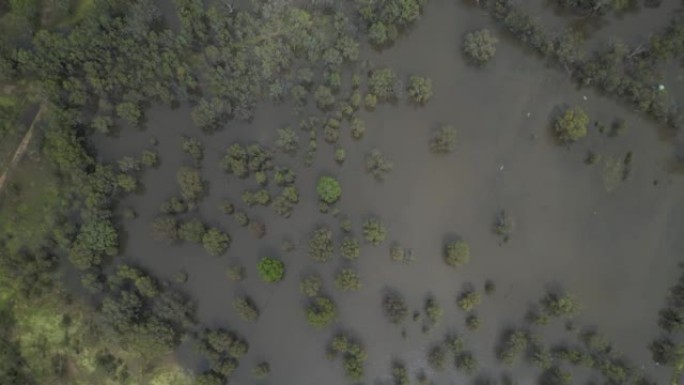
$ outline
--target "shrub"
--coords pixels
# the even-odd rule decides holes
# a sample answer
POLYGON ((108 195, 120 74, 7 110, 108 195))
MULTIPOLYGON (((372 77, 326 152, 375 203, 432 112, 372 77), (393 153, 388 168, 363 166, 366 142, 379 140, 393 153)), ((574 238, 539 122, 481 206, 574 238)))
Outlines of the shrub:
POLYGON ((202 238, 206 230, 204 224, 198 219, 194 218, 190 220, 181 224, 178 231, 178 235, 182 240, 195 243, 202 243, 202 238))
POLYGON ((236 311, 242 319, 248 322, 254 322, 258 319, 259 315, 259 311, 253 301, 247 297, 242 297, 240 298, 236 298, 233 302, 233 306, 236 311))
POLYGON ((257 265, 257 269, 261 278, 264 282, 271 283, 279 282, 283 279, 285 272, 285 266, 283 262, 277 259, 269 257, 263 257, 257 265))
POLYGON ((397 362, 395 361, 392 365, 392 376, 394 385, 410 385, 410 381, 406 367, 403 363, 397 362))
POLYGON ((201 162, 204 156, 204 149, 202 144, 199 139, 192 137, 194 138, 185 138, 182 144, 183 151, 187 154, 198 164, 201 162))
POLYGON ((497 235, 503 237, 504 241, 507 241, 513 231, 513 220, 510 216, 509 217, 503 209, 496 217, 494 221, 493 228, 493 232, 497 235))
POLYGON ((369 90, 380 102, 392 101, 396 99, 399 88, 397 82, 396 77, 392 69, 388 67, 372 71, 369 80, 369 90))
POLYGON ((335 151, 334 158, 337 163, 340 164, 344 163, 346 157, 346 153, 344 149, 345 148, 338 147, 335 151))
POLYGON ((397 262, 410 263, 414 262, 413 253, 411 249, 407 249, 396 243, 390 247, 390 257, 392 261, 397 262))
POLYGON ((569 316, 575 314, 579 307, 577 302, 574 297, 567 295, 560 295, 549 293, 540 301, 543 308, 549 315, 554 317, 569 316))
POLYGON ((449 125, 444 125, 439 127, 436 133, 430 140, 429 144, 430 150, 434 153, 439 154, 443 154, 450 153, 454 148, 456 144, 457 140, 457 135, 456 130, 453 126, 449 125))
POLYGON ((141 156, 141 162, 144 166, 149 167, 156 168, 159 164, 159 157, 157 153, 157 152, 149 150, 144 150, 141 156))
POLYGON ((470 250, 469 246, 466 242, 462 240, 450 242, 446 244, 444 260, 447 265, 454 267, 459 267, 469 262, 470 258, 470 250))
POLYGON ((336 307, 334 303, 330 298, 323 296, 316 296, 309 304, 306 309, 306 312, 308 323, 316 328, 322 328, 328 325, 336 319, 336 307))
POLYGON ((233 214, 235 212, 235 208, 233 204, 229 201, 227 200, 223 200, 219 206, 219 208, 224 214, 229 215, 233 214))
POLYGON ((467 316, 466 321, 466 326, 467 326, 469 330, 478 330, 481 325, 481 320, 477 315, 473 314, 467 316))
POLYGON ((276 141, 276 147, 284 153, 291 155, 295 154, 298 150, 298 146, 299 138, 295 131, 290 127, 285 127, 277 130, 278 135, 278 139, 276 141))
POLYGON ((440 305, 436 302, 435 297, 430 296, 425 300, 424 310, 428 320, 433 326, 439 323, 443 315, 443 310, 440 305))
POLYGON ((141 166, 140 161, 130 156, 123 156, 117 163, 120 171, 125 173, 130 172, 135 172, 140 171, 141 166))
POLYGON ((322 282, 321 277, 317 274, 312 274, 302 279, 300 283, 300 291, 305 295, 309 297, 316 297, 320 293, 322 286, 322 282))
POLYGON ((252 221, 249 225, 249 229, 256 238, 259 239, 263 238, 266 234, 266 225, 261 222, 256 221, 252 221))
POLYGON ((493 281, 488 279, 485 283, 484 288, 484 290, 485 294, 490 295, 494 294, 496 290, 496 286, 494 282, 493 281))
POLYGON ((554 121, 554 128, 560 140, 567 143, 575 141, 587 135, 587 126, 589 122, 589 118, 582 108, 578 107, 568 108, 554 121))
POLYGON ((267 378, 270 373, 270 365, 269 363, 264 361, 257 364, 252 370, 252 375, 257 379, 263 379, 267 378))
POLYGON ((242 201, 249 206, 254 206, 252 205, 258 204, 263 206, 267 206, 270 202, 271 198, 269 192, 265 189, 261 189, 255 192, 244 191, 241 196, 242 201))
POLYGON ((517 331, 512 331, 505 334, 503 342, 497 353, 499 360, 503 363, 510 366, 514 363, 516 358, 527 349, 528 338, 525 332, 519 330, 517 331))
POLYGON ((443 372, 447 357, 446 351, 441 344, 435 346, 429 350, 427 359, 430 366, 435 370, 443 372))
POLYGON ((218 256, 222 254, 230 247, 231 241, 231 237, 218 229, 212 228, 205 232, 202 238, 202 242, 205 249, 209 254, 214 256, 218 256))
POLYGON ((246 278, 246 269, 241 265, 237 264, 233 264, 227 269, 226 273, 227 277, 232 281, 236 282, 240 282, 246 278))
POLYGON ((180 187, 183 198, 190 202, 196 202, 203 196, 205 188, 205 184, 198 170, 187 167, 181 167, 177 174, 177 181, 180 187))
POLYGON ((464 372, 465 374, 470 375, 477 371, 478 365, 477 361, 472 354, 468 352, 460 353, 456 358, 455 363, 457 369, 464 372))
POLYGON ((152 228, 153 237, 158 241, 163 241, 169 243, 173 242, 178 240, 178 231, 177 222, 175 218, 169 217, 159 217, 154 220, 152 228))
POLYGON ((392 163, 385 159, 381 152, 377 149, 373 149, 365 158, 365 167, 366 171, 372 175, 376 180, 380 181, 384 180, 386 174, 390 172, 393 167, 392 163))
POLYGON ((402 322, 408 314, 408 308, 402 296, 396 292, 392 292, 385 295, 382 302, 384 313, 390 322, 394 324, 398 324, 402 322))
POLYGON ((340 290, 345 291, 356 291, 362 287, 358 273, 352 269, 346 268, 338 272, 335 277, 335 284, 340 290))
POLYGON ((342 191, 339 182, 335 178, 328 176, 323 176, 319 178, 317 185, 317 192, 320 200, 328 204, 332 204, 339 200, 342 191))
POLYGON ((184 213, 189 209, 185 201, 176 197, 172 197, 167 201, 163 202, 160 206, 160 211, 165 214, 180 214, 184 213))
POLYGON ((309 253, 315 261, 322 262, 328 261, 334 255, 334 245, 332 237, 332 230, 322 226, 315 230, 312 237, 309 242, 309 253))
POLYGON ((455 335, 447 335, 444 341, 444 345, 449 351, 452 355, 457 356, 464 351, 465 345, 461 338, 455 335))
POLYGON ((498 43, 498 39, 487 29, 483 29, 466 34, 463 43, 463 51, 467 58, 476 65, 484 65, 490 61, 494 56, 496 52, 496 44, 498 43))
POLYGON ((431 98, 432 94, 432 82, 430 78, 423 77, 417 76, 411 76, 409 80, 409 85, 407 90, 412 99, 416 103, 421 104, 425 104, 431 98))
POLYGON ((476 306, 480 304, 481 300, 480 294, 474 291, 463 291, 459 296, 457 300, 457 305, 463 310, 468 312, 473 310, 476 306))
POLYGON ((360 247, 359 243, 357 239, 352 237, 344 237, 341 243, 340 250, 342 257, 348 260, 354 260, 358 258, 360 254, 360 247))
POLYGON ((352 138, 358 140, 362 138, 365 132, 365 122, 361 119, 357 117, 353 117, 350 123, 351 133, 352 138))
POLYGON ((247 227, 250 222, 249 218, 246 213, 245 213, 241 211, 237 211, 234 213, 234 217, 238 224, 243 227, 247 227))
POLYGON ((316 90, 314 94, 315 99, 318 107, 323 110, 327 110, 334 106, 335 102, 335 97, 332 92, 331 89, 325 86, 321 85, 316 90))
POLYGON ((132 193, 139 187, 136 180, 133 176, 126 174, 122 173, 117 175, 116 183, 120 189, 127 193, 132 193))
POLYGON ((368 218, 363 225, 363 229, 364 239, 369 243, 376 246, 383 242, 386 237, 386 230, 383 224, 376 218, 368 218))

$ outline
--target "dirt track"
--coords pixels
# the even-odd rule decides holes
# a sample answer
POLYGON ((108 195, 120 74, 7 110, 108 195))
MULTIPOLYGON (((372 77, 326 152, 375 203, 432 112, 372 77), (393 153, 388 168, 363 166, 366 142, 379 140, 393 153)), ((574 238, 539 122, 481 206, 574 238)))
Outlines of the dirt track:
POLYGON ((19 163, 27 149, 32 137, 35 125, 39 120, 44 110, 45 105, 41 105, 32 122, 28 130, 24 136, 22 140, 15 151, 13 155, 9 165, 0 177, 0 194, 4 189, 5 185, 11 172, 19 163))

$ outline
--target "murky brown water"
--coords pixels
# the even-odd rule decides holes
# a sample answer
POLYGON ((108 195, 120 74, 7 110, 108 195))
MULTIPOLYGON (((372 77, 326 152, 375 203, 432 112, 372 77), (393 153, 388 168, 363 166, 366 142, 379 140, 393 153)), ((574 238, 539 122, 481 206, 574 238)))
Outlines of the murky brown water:
MULTIPOLYGON (((299 120, 289 107, 263 106, 252 123, 232 123, 218 135, 203 135, 191 122, 188 109, 154 108, 149 114, 149 129, 143 132, 124 132, 121 139, 98 138, 99 151, 106 160, 139 153, 152 135, 158 138, 162 167, 144 174, 145 193, 125 199, 121 206, 133 205, 140 217, 127 223, 127 257, 170 279, 182 269, 191 275, 186 288, 199 303, 199 319, 210 326, 231 325, 246 336, 252 349, 235 376, 236 384, 249 381, 251 364, 263 359, 270 361, 273 379, 282 384, 346 384, 339 362, 329 362, 324 358, 325 345, 340 326, 360 336, 369 354, 366 379, 389 380, 391 359, 404 359, 412 373, 427 366, 424 352, 447 331, 460 331, 478 358, 485 373, 497 374, 500 370, 492 354, 502 328, 522 324, 525 311, 551 286, 562 286, 582 302, 581 325, 596 325, 630 359, 660 381, 669 377, 667 370, 655 368, 646 346, 657 333, 656 318, 667 291, 678 275, 676 265, 684 244, 680 235, 684 224, 684 180, 667 172, 675 147, 659 137, 657 128, 620 106, 587 90, 577 91, 564 74, 548 67, 507 41, 499 44, 496 59, 484 70, 467 67, 460 55, 460 38, 465 31, 491 25, 489 18, 449 1, 433 1, 413 32, 384 53, 367 53, 376 65, 390 65, 400 74, 426 74, 434 80, 434 96, 426 107, 383 106, 373 113, 362 113, 368 125, 365 139, 354 143, 343 134, 348 160, 341 168, 333 162, 331 147, 321 141, 314 168, 303 168, 301 158, 278 157, 278 162, 294 167, 302 199, 289 220, 280 219, 268 208, 251 209, 249 215, 266 222, 268 235, 259 241, 216 208, 224 197, 239 203, 242 190, 254 187, 221 173, 217 163, 227 146, 234 141, 274 143, 276 127, 299 120), (175 174, 180 165, 192 163, 180 150, 182 135, 200 136, 206 148, 202 173, 210 182, 210 192, 197 213, 207 223, 228 230, 234 242, 226 257, 209 257, 198 245, 168 246, 151 241, 149 225, 162 201, 177 194, 175 174), (332 275, 344 263, 340 257, 327 264, 315 264, 307 254, 308 235, 318 223, 337 224, 331 216, 318 214, 314 182, 321 172, 335 174, 341 182, 344 194, 338 208, 354 220, 356 235, 361 235, 361 220, 371 213, 380 217, 388 228, 388 241, 379 247, 364 246, 357 265, 365 285, 360 293, 341 293, 334 289, 332 275), (628 120, 628 132, 616 138, 607 138, 592 129, 589 136, 568 149, 554 144, 549 131, 549 119, 557 105, 582 105, 592 118, 608 125, 616 116, 628 120), (380 309, 382 290, 388 287, 399 289, 413 309, 421 309, 426 293, 433 293, 446 312, 442 324, 425 336, 420 330, 420 323, 406 322, 408 339, 401 339, 400 328, 388 325, 380 309), (339 322, 332 328, 317 332, 306 324, 298 287, 301 274, 317 269, 326 279, 325 291, 334 295, 340 309, 339 322), (588 149, 606 156, 634 153, 632 176, 611 194, 604 191, 600 167, 583 164, 588 149), (497 295, 486 297, 477 311, 484 324, 476 333, 465 329, 465 314, 456 308, 455 296, 467 282, 480 288, 489 277, 497 284, 497 295), (469 241, 473 257, 470 264, 457 271, 446 267, 441 260, 442 239, 453 233, 469 241), (445 156, 430 154, 427 145, 431 130, 441 122, 456 125, 459 138, 456 152, 445 156), (281 257, 288 267, 286 280, 278 285, 261 284, 256 273, 256 261, 267 254, 281 257), (394 169, 382 184, 363 172, 363 154, 377 147, 394 163, 394 169), (243 323, 231 308, 232 299, 238 293, 249 293, 262 311, 257 324, 243 323), (514 217, 517 226, 510 242, 502 245, 491 231, 492 220, 501 208, 514 217), (388 248, 393 240, 413 249, 417 260, 412 266, 390 262, 388 248), (225 276, 226 267, 236 259, 247 266, 248 280, 233 284, 225 276), (286 255, 278 249, 285 237, 295 240, 299 250, 286 255)), ((650 10, 636 16, 627 16, 606 30, 627 34, 627 23, 662 20, 662 12, 650 10)), ((533 383, 539 372, 520 365, 511 371, 520 384, 533 383)), ((437 384, 455 383, 463 378, 451 370, 433 377, 437 384)), ((547 341, 571 340, 558 326, 544 331, 547 341)), ((306 134, 300 134, 302 147, 306 145, 306 134)))

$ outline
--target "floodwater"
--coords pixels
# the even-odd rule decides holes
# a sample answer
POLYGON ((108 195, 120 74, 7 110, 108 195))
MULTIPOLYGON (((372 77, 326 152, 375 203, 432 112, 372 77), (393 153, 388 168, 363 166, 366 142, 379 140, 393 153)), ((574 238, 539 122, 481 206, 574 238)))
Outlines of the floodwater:
MULTIPOLYGON (((282 384, 347 384, 339 361, 327 361, 324 348, 337 330, 346 330, 359 337, 370 356, 366 364, 366 383, 388 383, 392 359, 404 360, 413 375, 423 368, 438 385, 461 382, 466 378, 450 369, 443 373, 433 373, 425 362, 426 350, 450 331, 461 335, 480 362, 481 372, 496 377, 503 369, 497 364, 493 353, 503 329, 524 325, 524 313, 550 288, 563 287, 583 304, 575 323, 597 328, 632 362, 661 384, 670 377, 668 370, 654 366, 646 346, 657 334, 657 312, 664 304, 666 293, 679 274, 677 263, 684 246, 684 179, 668 173, 676 148, 658 134, 658 128, 629 110, 588 90, 577 90, 562 72, 548 67, 504 38, 493 61, 485 70, 468 67, 460 55, 460 39, 465 31, 492 26, 489 18, 452 1, 434 1, 426 7, 424 16, 413 31, 383 53, 365 51, 375 65, 390 65, 401 75, 422 74, 434 79, 434 98, 422 109, 407 105, 381 106, 374 112, 362 112, 367 128, 365 139, 354 143, 343 129, 341 143, 347 151, 347 161, 340 167, 333 160, 333 148, 321 140, 313 168, 302 167, 307 135, 300 133, 301 150, 295 159, 278 154, 275 163, 294 167, 301 199, 290 219, 282 219, 269 208, 246 209, 250 217, 266 222, 267 234, 261 241, 218 210, 219 201, 228 197, 241 209, 240 192, 256 187, 254 180, 242 181, 223 173, 217 164, 227 147, 235 141, 273 145, 278 127, 300 121, 291 107, 264 105, 251 123, 232 122, 221 132, 207 136, 192 124, 188 108, 155 107, 148 113, 149 127, 146 131, 124 131, 119 139, 96 138, 101 157, 108 160, 141 153, 152 136, 158 138, 162 167, 144 173, 145 192, 124 199, 121 207, 133 206, 140 216, 125 223, 126 241, 125 257, 170 280, 179 270, 190 273, 185 288, 198 303, 198 317, 206 326, 235 328, 250 341, 250 350, 234 377, 235 383, 251 382, 250 367, 261 360, 270 361, 272 379, 282 384), (200 137, 206 148, 202 174, 209 182, 209 194, 196 213, 205 223, 229 231, 234 242, 223 257, 210 257, 198 245, 164 245, 151 240, 150 225, 162 201, 179 194, 174 174, 182 164, 193 164, 180 148, 183 135, 200 137), (362 220, 371 214, 382 219, 388 229, 388 240, 378 247, 363 245, 360 259, 354 263, 365 285, 359 293, 341 293, 333 285, 333 272, 349 263, 338 257, 326 264, 314 263, 307 253, 308 237, 317 224, 329 224, 341 238, 335 217, 319 213, 315 193, 316 178, 323 173, 337 176, 344 192, 337 207, 354 221, 354 233, 360 237, 362 220), (609 125, 617 117, 627 120, 628 130, 614 139, 598 133, 593 124, 587 137, 567 148, 553 141, 548 124, 558 106, 581 105, 593 120, 609 125), (404 295, 411 310, 421 310, 427 293, 432 293, 446 312, 440 325, 425 335, 420 322, 405 321, 407 339, 401 338, 401 328, 387 323, 380 307, 383 290, 392 287, 404 295), (305 273, 319 271, 325 279, 324 290, 338 303, 339 319, 333 327, 315 331, 306 322, 298 281, 305 273), (632 175, 610 194, 604 190, 601 166, 583 163, 589 149, 606 157, 633 153, 632 175), (456 295, 469 283, 481 290, 486 278, 496 282, 497 294, 486 296, 477 311, 484 325, 474 333, 465 329, 465 314, 455 306, 456 295), (455 234, 470 242, 472 253, 471 263, 455 271, 441 261, 443 241, 455 234), (430 154, 427 143, 434 128, 446 122, 458 128, 458 145, 451 155, 430 154), (287 266, 286 280, 276 285, 261 283, 255 269, 259 257, 271 255, 281 258, 287 266), (395 166, 384 182, 378 182, 363 171, 363 156, 374 147, 380 149, 395 166), (255 325, 240 320, 231 305, 234 296, 247 293, 260 308, 261 316, 255 325), (504 244, 490 231, 494 218, 502 208, 515 219, 515 230, 509 242, 504 244), (391 263, 388 246, 394 241, 413 249, 414 264, 391 263), (224 272, 234 260, 246 265, 248 278, 239 284, 229 281, 224 272), (288 254, 279 250, 283 239, 295 240, 297 250, 288 254)), ((576 340, 558 324, 538 329, 547 343, 576 340)), ((539 371, 520 364, 509 371, 520 384, 535 383, 539 371)))

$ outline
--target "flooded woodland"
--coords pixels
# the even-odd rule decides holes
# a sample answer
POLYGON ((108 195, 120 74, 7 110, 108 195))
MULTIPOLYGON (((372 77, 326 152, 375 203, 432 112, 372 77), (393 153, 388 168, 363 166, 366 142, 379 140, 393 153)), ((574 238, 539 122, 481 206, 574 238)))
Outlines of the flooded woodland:
MULTIPOLYGON (((634 56, 654 45, 652 37, 671 24, 682 30, 680 1, 518 1, 517 5, 547 30, 583 35, 573 49, 587 54, 569 61, 545 56, 507 30, 497 1, 431 0, 420 4, 420 18, 402 27, 394 42, 379 45, 365 39, 365 26, 358 27, 358 59, 333 70, 315 70, 304 83, 312 96, 302 103, 289 96, 256 99, 248 119, 222 115, 217 129, 202 127, 197 110, 207 92, 168 103, 150 97, 138 122, 128 121, 117 106, 111 129, 89 131, 84 142, 95 163, 133 170, 135 188, 117 195, 110 208, 118 236, 117 251, 97 263, 73 255, 81 236, 74 235, 59 271, 65 292, 107 315, 108 299, 125 264, 146 273, 127 273, 145 298, 139 279, 148 273, 163 288, 176 289, 196 305, 191 326, 162 357, 191 374, 164 382, 117 376, 96 383, 213 384, 465 384, 679 384, 684 358, 681 337, 684 315, 677 292, 684 238, 684 170, 679 129, 670 112, 684 97, 681 63, 684 37, 678 37, 671 60, 657 62, 658 74, 644 82, 654 95, 667 94, 668 119, 658 120, 656 107, 646 112, 590 83, 580 87, 574 65, 620 39, 634 56), (239 358, 215 358, 196 346, 210 343, 201 330, 230 330, 249 344, 239 358), (496 53, 478 66, 463 48, 465 35, 483 29, 494 35, 496 53), (584 134, 569 140, 558 134, 562 114, 579 110, 586 118, 584 134), (321 297, 334 303, 334 317, 315 326, 307 312, 321 297), (410 75, 431 79, 429 99, 416 103, 410 75), (238 175, 239 156, 229 154, 235 144, 262 162, 238 175), (230 236, 213 253, 205 240, 209 228, 230 236), (179 170, 191 170, 201 187, 191 194, 179 170), (390 84, 374 85, 373 76, 388 67, 394 74, 390 84), (142 168, 136 159, 146 152, 156 154, 156 165, 142 168), (450 262, 451 247, 466 245, 466 259, 450 262), (320 187, 327 176, 338 190, 329 200, 320 187), (185 235, 184 224, 199 220, 200 236, 185 235), (280 261, 272 279, 264 270, 265 259, 280 261), (332 83, 331 107, 317 85, 332 83), (601 13, 581 8, 593 4, 614 4, 601 13), (313 241, 322 228, 328 237, 323 247, 313 241), (319 277, 311 296, 302 282, 319 277), (441 149, 435 144, 441 131, 449 145, 441 149), (292 185, 297 199, 279 198, 292 185), (344 252, 345 242, 357 245, 354 252, 344 252), (359 90, 360 101, 343 104, 359 90), (381 222, 380 231, 370 229, 373 220, 381 222), (378 105, 367 100, 375 92, 378 105), (631 6, 618 11, 618 2, 631 6), (364 352, 352 351, 356 342, 364 352)), ((355 2, 276 4, 274 13, 322 5, 324 14, 345 13, 354 24, 355 2)), ((182 2, 159 1, 155 5, 174 34, 188 26, 175 12, 182 2)), ((265 89, 274 90, 279 80, 296 85, 306 59, 297 59, 279 75, 266 79, 265 89)), ((51 140, 47 123, 39 145, 24 163, 35 163, 51 140)), ((196 74, 199 84, 216 73, 206 63, 196 74)), ((7 212, 11 192, 4 192, 3 211, 7 212)), ((79 369, 63 375, 75 383, 79 369)), ((117 189, 127 190, 120 176, 117 189)), ((122 339, 122 351, 133 349, 122 339)))

